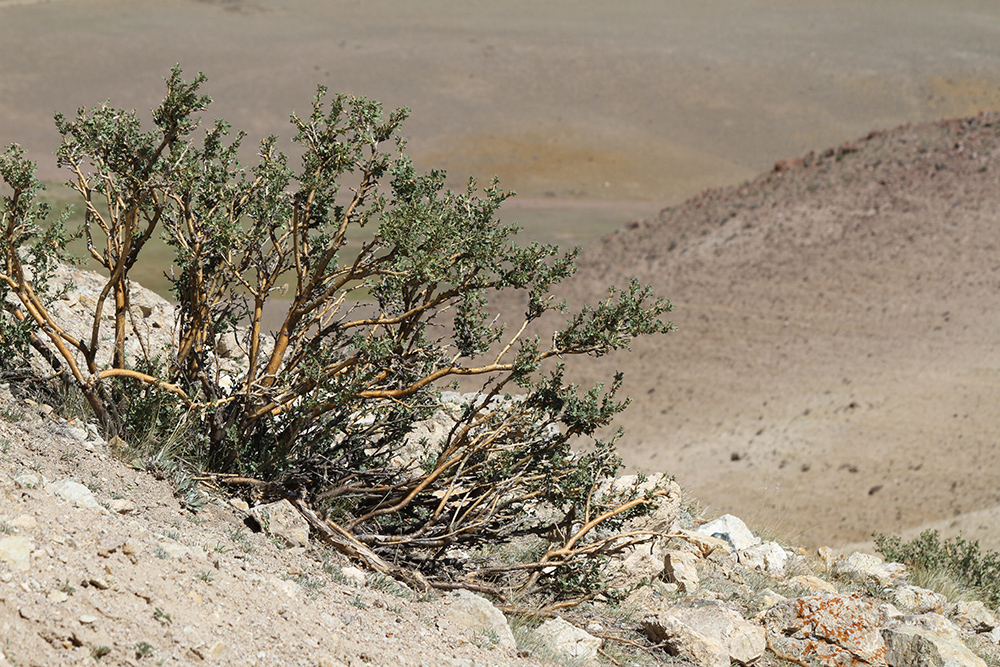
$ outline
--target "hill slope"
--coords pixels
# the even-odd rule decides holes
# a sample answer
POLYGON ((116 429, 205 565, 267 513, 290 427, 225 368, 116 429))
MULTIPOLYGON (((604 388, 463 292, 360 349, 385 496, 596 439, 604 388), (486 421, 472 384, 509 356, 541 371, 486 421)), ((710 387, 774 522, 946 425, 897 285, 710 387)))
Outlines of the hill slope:
MULTIPOLYGON (((780 528, 805 545, 863 540, 874 530, 895 531, 1000 504, 995 472, 1000 464, 1000 356, 997 299, 1000 282, 1000 188, 999 113, 974 118, 900 127, 824 153, 777 164, 775 169, 739 186, 707 191, 649 221, 634 224, 585 249, 572 291, 576 298, 591 298, 609 282, 621 284, 636 274, 674 302, 678 332, 664 340, 638 342, 633 353, 596 365, 592 378, 614 366, 626 370, 634 406, 627 414, 623 452, 631 469, 668 471, 713 509, 737 511, 780 528)), ((972 523, 966 534, 988 537, 989 525, 972 523)))

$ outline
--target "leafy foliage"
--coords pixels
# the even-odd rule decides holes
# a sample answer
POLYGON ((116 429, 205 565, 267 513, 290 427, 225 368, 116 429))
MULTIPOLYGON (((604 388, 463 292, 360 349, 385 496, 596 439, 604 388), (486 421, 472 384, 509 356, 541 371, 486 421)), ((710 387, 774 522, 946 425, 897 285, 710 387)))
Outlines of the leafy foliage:
MULTIPOLYGON (((12 318, 0 332, 0 345, 24 356, 26 340, 80 389, 106 431, 130 437, 165 437, 179 418, 196 427, 185 454, 199 453, 208 472, 232 474, 264 493, 293 496, 340 548, 392 572, 379 553, 431 573, 434 560, 410 555, 484 539, 502 541, 528 535, 560 535, 534 567, 523 568, 523 587, 550 580, 559 595, 580 594, 599 586, 599 558, 645 537, 613 534, 625 520, 654 506, 657 493, 604 488, 621 464, 612 441, 596 440, 585 454, 574 453, 569 443, 609 425, 629 401, 617 399, 622 377, 588 389, 566 382, 564 360, 577 355, 600 356, 626 348, 634 337, 668 332, 673 327, 659 318, 671 305, 635 282, 572 314, 550 291, 573 273, 576 250, 562 255, 555 246, 515 244, 516 227, 499 223, 495 214, 509 194, 494 181, 481 192, 473 179, 463 193, 446 190, 444 172, 417 173, 397 132, 409 112, 402 108, 384 118, 379 103, 318 90, 309 114, 291 116, 302 163, 294 170, 272 136, 261 141, 253 167, 239 163, 244 136, 219 119, 199 136, 199 118, 211 100, 200 93, 203 74, 186 83, 175 66, 148 131, 136 113, 104 105, 55 120, 63 140, 57 157, 83 201, 88 254, 109 274, 86 336, 73 337, 49 314, 47 276, 66 245, 61 222, 39 225, 48 213, 33 201, 40 187, 20 149, 12 145, 0 162, 0 173, 14 195, 5 199, 0 298, 12 318), (128 355, 132 311, 129 275, 146 243, 158 232, 176 253, 171 275, 178 313, 173 345, 157 358, 142 344, 140 358, 128 355), (445 437, 400 449, 415 424, 442 410, 442 386, 479 378, 481 393, 463 404, 445 437), (490 297, 504 291, 524 293, 526 309, 512 325, 490 309, 490 297), (534 333, 547 312, 562 313, 563 324, 544 338, 534 333), (113 311, 110 351, 101 336, 106 302, 113 311), (232 336, 239 354, 223 354, 221 337, 232 336), (280 313, 273 332, 264 326, 265 309, 280 313)), ((477 573, 482 579, 510 577, 512 569, 483 568, 477 573)))
POLYGON ((989 551, 982 553, 978 541, 968 541, 960 537, 953 538, 942 541, 937 530, 925 530, 918 538, 904 543, 898 536, 889 536, 879 533, 873 534, 876 549, 890 560, 903 563, 914 568, 930 571, 943 571, 967 587, 981 593, 983 601, 995 608, 1000 606, 1000 553, 989 551))

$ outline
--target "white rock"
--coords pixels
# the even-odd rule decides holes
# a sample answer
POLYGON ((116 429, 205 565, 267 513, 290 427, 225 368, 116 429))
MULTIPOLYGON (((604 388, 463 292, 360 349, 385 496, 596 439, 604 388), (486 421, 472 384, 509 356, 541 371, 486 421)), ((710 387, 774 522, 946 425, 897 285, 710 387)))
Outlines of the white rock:
POLYGON ((136 513, 138 509, 136 504, 130 500, 122 498, 123 499, 113 499, 108 502, 108 508, 113 512, 120 514, 129 514, 136 513))
POLYGON ((742 520, 732 515, 726 514, 699 527, 696 532, 727 541, 735 551, 741 551, 760 544, 761 540, 753 535, 742 520))
POLYGON ((883 559, 875 555, 858 552, 854 552, 848 556, 835 562, 831 571, 836 575, 844 576, 863 581, 871 581, 879 585, 886 586, 891 582, 891 574, 885 567, 883 559))
POLYGON ((450 597, 450 603, 447 611, 444 616, 447 621, 464 628, 475 634, 482 634, 496 639, 498 645, 512 651, 516 649, 516 643, 512 632, 503 613, 487 600, 464 589, 456 590, 450 597))
POLYGON ((49 488, 56 496, 81 508, 100 508, 99 504, 91 491, 84 485, 69 479, 64 479, 52 483, 49 488))
POLYGON ((997 627, 997 620, 980 600, 970 602, 958 602, 947 607, 947 617, 961 628, 976 633, 988 632, 997 627))
POLYGON ((22 536, 12 536, 10 537, 0 538, 0 560, 8 565, 11 569, 21 571, 27 571, 30 567, 30 557, 33 550, 33 542, 30 538, 22 536))
POLYGON ((896 605, 901 609, 919 613, 932 611, 942 613, 946 599, 943 595, 930 590, 910 585, 905 585, 896 589, 893 594, 896 605))
POLYGON ((788 560, 788 555, 777 542, 767 542, 738 552, 739 563, 745 567, 777 576, 781 575, 788 560))
POLYGON ((886 628, 881 631, 887 647, 886 662, 890 667, 986 667, 986 663, 974 653, 958 639, 949 635, 933 632, 910 626, 900 626, 893 628, 886 628))
POLYGON ((764 629, 745 620, 742 615, 718 601, 697 600, 692 602, 675 605, 643 619, 642 626, 653 641, 665 641, 678 652, 688 655, 700 664, 711 665, 722 663, 728 665, 730 660, 746 665, 760 658, 766 647, 766 642, 764 629), (720 658, 715 649, 716 646, 722 649, 724 655, 720 658))
POLYGON ((561 659, 587 664, 596 664, 598 653, 602 640, 571 624, 559 617, 547 620, 535 630, 534 637, 547 647, 561 659))
POLYGON ((696 565, 698 560, 694 555, 687 552, 673 550, 665 553, 663 561, 664 565, 663 576, 667 582, 677 584, 681 592, 690 593, 696 590, 699 585, 699 577, 696 565))
POLYGON ((46 481, 44 477, 27 471, 22 471, 17 473, 13 476, 13 480, 17 488, 27 488, 34 489, 44 485, 46 481))
POLYGON ((341 568, 341 573, 350 585, 358 587, 364 587, 366 583, 366 574, 358 568, 352 566, 341 568))
POLYGON ((251 509, 250 513, 268 534, 280 537, 293 546, 307 546, 309 536, 309 525, 306 520, 286 498, 274 503, 259 505, 251 509))
POLYGON ((900 624, 917 628, 931 632, 957 637, 961 635, 959 628, 947 618, 940 614, 933 612, 903 616, 900 624))
POLYGON ((811 593, 824 593, 835 594, 839 591, 833 584, 813 575, 798 575, 789 579, 788 583, 793 586, 800 588, 811 593))

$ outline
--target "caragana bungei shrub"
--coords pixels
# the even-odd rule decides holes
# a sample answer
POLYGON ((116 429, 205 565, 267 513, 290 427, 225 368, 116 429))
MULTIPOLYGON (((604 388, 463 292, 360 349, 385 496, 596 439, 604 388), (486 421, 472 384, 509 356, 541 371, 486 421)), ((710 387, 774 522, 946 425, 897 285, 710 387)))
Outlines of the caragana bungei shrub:
POLYGON ((109 276, 93 310, 88 336, 73 337, 48 308, 65 287, 52 284, 52 267, 67 256, 64 217, 49 221, 33 166, 14 144, 0 158, 0 175, 5 183, 0 254, 0 299, 6 312, 0 333, 4 356, 26 357, 30 347, 83 396, 106 433, 129 438, 138 428, 162 428, 150 409, 194 425, 188 448, 199 453, 206 472, 291 499, 331 544, 385 572, 445 587, 431 556, 450 546, 545 535, 550 540, 535 563, 487 565, 467 575, 467 585, 498 592, 500 583, 528 588, 545 583, 564 597, 600 590, 600 558, 649 535, 616 531, 626 519, 649 509, 664 490, 612 492, 602 485, 620 466, 613 441, 598 440, 577 454, 569 442, 607 425, 628 403, 615 397, 622 377, 584 391, 564 380, 564 359, 625 349, 634 337, 670 331, 661 317, 671 306, 634 282, 593 306, 566 315, 563 325, 543 338, 527 333, 546 311, 567 309, 549 291, 573 272, 574 256, 547 245, 514 243, 515 227, 498 223, 496 212, 508 195, 495 182, 480 192, 471 179, 465 192, 446 191, 443 172, 417 173, 398 134, 406 109, 383 116, 379 103, 318 90, 309 115, 291 117, 302 162, 293 169, 272 136, 261 141, 254 166, 240 164, 241 132, 232 136, 225 120, 202 129, 197 115, 208 107, 201 74, 187 83, 176 66, 166 80, 167 92, 146 130, 138 114, 104 105, 55 120, 62 139, 57 155, 86 211, 81 234, 89 255, 109 276), (129 359, 130 271, 156 234, 175 250, 171 280, 178 318, 171 348, 129 359), (467 403, 442 442, 425 444, 417 462, 400 456, 400 444, 414 423, 439 411, 443 386, 480 377, 480 397, 467 403), (528 302, 519 320, 507 325, 489 310, 489 297, 497 292, 522 292, 528 302), (234 331, 245 356, 241 371, 222 367, 219 336, 234 331), (273 332, 262 324, 266 309, 281 313, 273 332), (104 326, 114 328, 109 350, 99 357, 104 326))

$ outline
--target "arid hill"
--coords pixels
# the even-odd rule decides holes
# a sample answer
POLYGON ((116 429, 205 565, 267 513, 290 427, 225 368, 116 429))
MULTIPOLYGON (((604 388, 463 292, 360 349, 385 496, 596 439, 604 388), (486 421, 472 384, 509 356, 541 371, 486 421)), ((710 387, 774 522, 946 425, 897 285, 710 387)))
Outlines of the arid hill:
MULTIPOLYGON (((672 300, 677 331, 665 339, 638 342, 633 353, 596 364, 591 380, 615 366, 625 370, 634 405, 624 416, 623 454, 632 470, 668 470, 701 502, 718 511, 734 510, 809 546, 865 540, 873 531, 892 532, 1000 505, 1000 347, 998 301, 1000 285, 1000 150, 1000 113, 898 128, 823 152, 777 163, 773 170, 738 186, 705 191, 682 205, 663 210, 657 219, 634 224, 586 248, 573 290, 575 297, 593 299, 608 281, 621 284, 634 274, 672 300)), ((988 519, 961 523, 966 535, 997 547, 988 519)))

